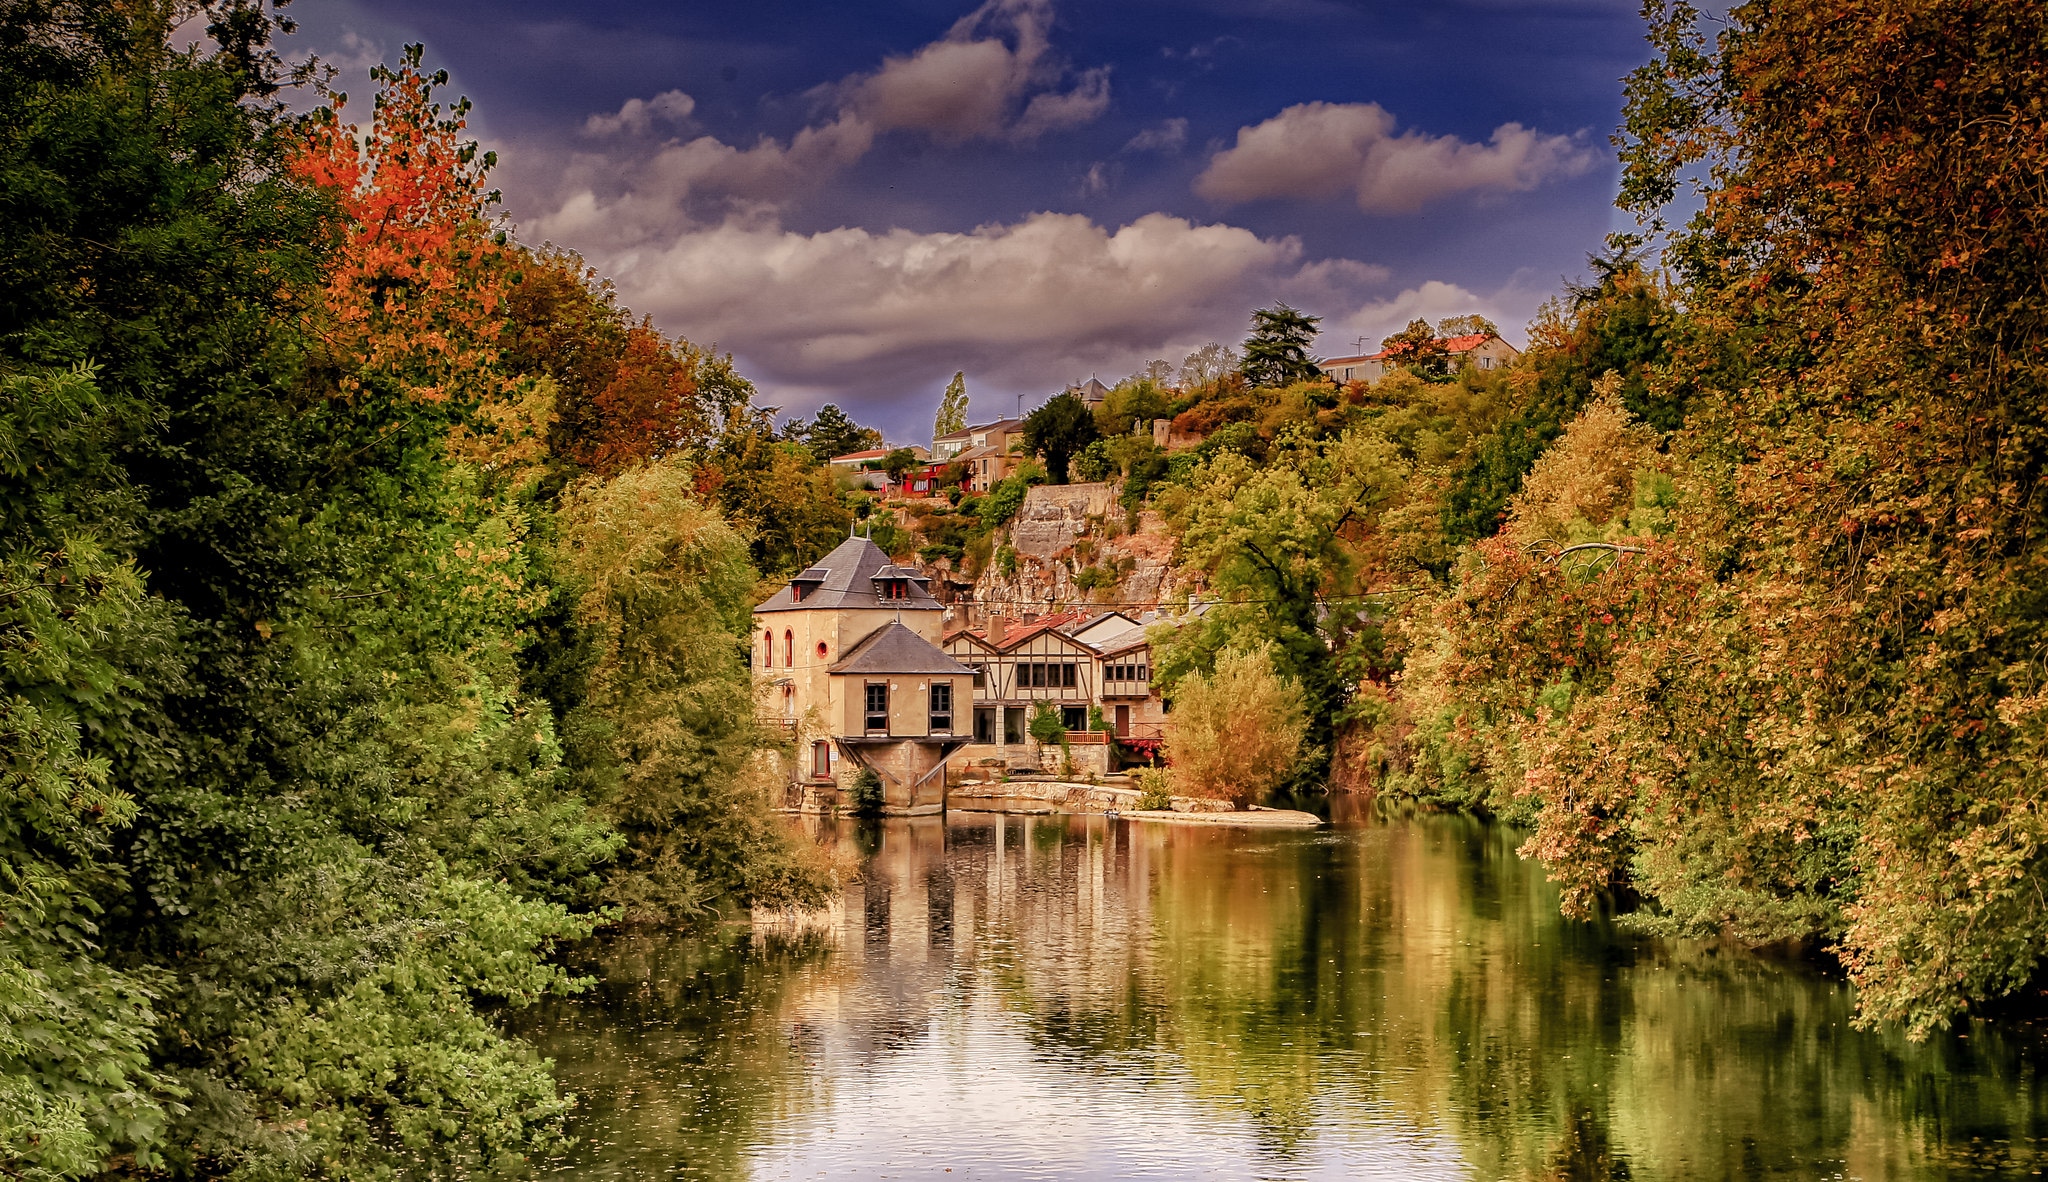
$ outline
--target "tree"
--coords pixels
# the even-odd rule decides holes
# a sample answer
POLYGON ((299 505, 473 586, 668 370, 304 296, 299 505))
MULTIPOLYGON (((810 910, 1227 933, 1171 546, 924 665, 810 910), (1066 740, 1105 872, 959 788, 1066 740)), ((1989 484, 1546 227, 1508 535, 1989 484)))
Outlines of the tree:
POLYGON ((922 465, 912 449, 906 447, 893 449, 884 458, 881 466, 893 485, 900 485, 911 471, 922 465))
POLYGON ((1276 388, 1319 379, 1322 374, 1309 350, 1317 335, 1320 318, 1309 316, 1283 303, 1253 312, 1251 333, 1243 344, 1242 373, 1254 387, 1276 388))
POLYGON ((1315 440, 1298 431, 1281 438, 1266 461, 1258 463, 1237 451, 1220 451, 1205 460, 1158 501, 1178 535, 1177 561, 1185 569, 1204 571, 1217 604, 1199 619, 1164 636, 1154 676, 1168 690, 1189 672, 1212 669, 1220 653, 1236 644, 1270 643, 1274 665, 1306 694, 1309 723, 1300 766, 1290 771, 1306 782, 1326 771, 1336 722, 1352 687, 1337 669, 1336 655, 1348 628, 1357 626, 1356 600, 1343 612, 1328 597, 1353 593, 1359 568, 1351 538, 1369 532, 1402 495, 1408 469, 1391 442, 1368 428, 1354 428, 1333 440, 1315 440))
POLYGON ((859 425, 835 404, 828 403, 821 407, 806 429, 803 437, 817 459, 822 462, 841 455, 878 448, 883 444, 883 437, 879 431, 859 425))
POLYGON ((1100 436, 1094 415, 1085 402, 1072 393, 1063 393, 1050 399, 1024 419, 1022 435, 1026 449, 1042 457, 1053 484, 1067 484, 1071 459, 1100 436))
POLYGON ((965 430, 968 425, 969 400, 964 381, 964 371, 957 371, 944 391, 934 424, 934 439, 965 430))
POLYGON ((1216 342, 1211 342, 1187 355, 1180 368, 1176 383, 1183 393, 1212 384, 1238 370, 1240 360, 1236 352, 1216 342))
POLYGON ((607 885, 607 898, 646 918, 681 919, 704 914, 720 898, 776 905, 816 903, 829 886, 772 825, 758 753, 766 742, 753 721, 753 686, 745 659, 755 577, 743 538, 695 498, 689 469, 673 462, 642 467, 572 489, 562 509, 556 558, 580 592, 577 611, 596 644, 587 700, 566 727, 585 792, 627 838, 621 870, 607 885))
POLYGON ((1164 727, 1164 745, 1174 786, 1187 795, 1230 801, 1243 810, 1283 783, 1297 763, 1308 726, 1306 700, 1299 685, 1277 674, 1265 648, 1229 649, 1217 658, 1213 673, 1191 672, 1176 683, 1164 727))
POLYGON ((1134 430, 1149 430, 1152 420, 1168 416, 1169 400, 1157 381, 1148 377, 1131 377, 1114 386, 1095 411, 1099 431, 1104 437, 1128 435, 1134 430))
POLYGON ((1444 342, 1433 327, 1425 320, 1418 318, 1411 321, 1402 331, 1384 339, 1380 344, 1392 360, 1398 361, 1410 372, 1427 380, 1439 380, 1449 376, 1449 355, 1444 342))
POLYGON ((1436 336, 1447 339, 1460 336, 1480 334, 1495 336, 1499 336, 1499 329, 1492 321, 1476 313, 1446 318, 1439 322, 1436 328, 1436 336))

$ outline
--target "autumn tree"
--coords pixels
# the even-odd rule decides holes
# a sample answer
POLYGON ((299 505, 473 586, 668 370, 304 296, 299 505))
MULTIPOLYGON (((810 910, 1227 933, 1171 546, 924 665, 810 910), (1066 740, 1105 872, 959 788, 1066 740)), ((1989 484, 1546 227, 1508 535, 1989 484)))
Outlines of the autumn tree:
POLYGON ((1408 371, 1427 380, 1439 380, 1450 376, 1449 355, 1444 342, 1433 327, 1425 320, 1418 318, 1413 320, 1402 330, 1382 340, 1381 347, 1392 361, 1397 362, 1408 371))
POLYGON ((1229 649, 1218 656, 1212 672, 1192 671, 1175 684, 1164 729, 1164 743, 1174 787, 1186 795, 1229 801, 1241 810, 1255 803, 1284 782, 1295 767, 1308 726, 1306 702, 1300 686, 1276 673, 1265 648, 1229 649))
POLYGON ((1240 370, 1254 387, 1280 387, 1320 379, 1321 372, 1309 350, 1317 335, 1320 320, 1282 303, 1253 312, 1251 332, 1243 344, 1240 370))
POLYGON ((1499 327, 1486 317, 1476 314, 1466 314, 1447 318, 1438 322, 1435 332, 1438 337, 1447 339, 1468 335, 1478 335, 1499 336, 1499 327))
POLYGON ((1177 563, 1207 575, 1215 604, 1201 618, 1163 636, 1156 676, 1168 689, 1189 672, 1213 668, 1218 655, 1234 644, 1267 643, 1274 666, 1305 693, 1309 720, 1299 777, 1311 779, 1327 767, 1336 722, 1351 692, 1336 658, 1359 621, 1361 578, 1373 572, 1360 556, 1381 515, 1401 499, 1408 470, 1392 443, 1368 428, 1356 428, 1335 439, 1319 440, 1297 429, 1281 439, 1266 463, 1232 450, 1216 453, 1158 499, 1178 535, 1177 563))

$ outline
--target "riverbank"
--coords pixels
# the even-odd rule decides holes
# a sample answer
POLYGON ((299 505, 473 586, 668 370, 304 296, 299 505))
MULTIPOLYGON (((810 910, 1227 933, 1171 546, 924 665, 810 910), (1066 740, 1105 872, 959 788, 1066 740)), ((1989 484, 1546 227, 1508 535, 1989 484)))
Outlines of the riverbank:
POLYGON ((1244 811, 1233 809, 1227 802, 1189 797, 1173 797, 1171 810, 1139 809, 1140 792, 1133 788, 1067 781, 1014 779, 1002 781, 970 781, 948 788, 948 806, 951 810, 1002 813, 1038 813, 1113 814, 1127 819, 1154 822, 1250 828, 1315 828, 1325 824, 1321 818, 1303 811, 1256 806, 1244 811))

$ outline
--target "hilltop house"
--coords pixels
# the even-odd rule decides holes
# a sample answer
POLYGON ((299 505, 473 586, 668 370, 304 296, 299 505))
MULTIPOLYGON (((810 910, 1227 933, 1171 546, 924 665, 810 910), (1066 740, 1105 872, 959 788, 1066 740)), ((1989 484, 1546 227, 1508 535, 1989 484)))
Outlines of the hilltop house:
POLYGON ((753 658, 759 715, 790 734, 798 753, 789 777, 799 806, 811 811, 842 805, 851 779, 863 768, 874 770, 882 783, 885 813, 918 814, 943 810, 945 762, 970 738, 968 710, 974 697, 975 672, 947 655, 937 644, 943 608, 928 592, 926 578, 914 569, 897 566, 871 540, 851 537, 755 609, 753 658))
POLYGON ((967 466, 969 491, 984 493, 1010 474, 1020 458, 1012 452, 1012 445, 1022 440, 1023 423, 1016 419, 1005 419, 935 438, 933 449, 935 459, 950 463, 961 463, 967 466))
MULTIPOLYGON (((1483 370, 1506 368, 1520 355, 1519 351, 1494 333, 1477 333, 1442 339, 1452 370, 1469 364, 1483 370)), ((1402 349, 1381 349, 1372 355, 1331 358, 1318 363, 1323 372, 1340 383, 1362 380, 1373 380, 1400 368, 1404 363, 1401 355, 1402 349)))
POLYGON ((1095 377, 1092 376, 1084 382, 1070 386, 1063 392, 1076 396, 1091 410, 1100 407, 1110 392, 1110 388, 1106 386, 1095 377))

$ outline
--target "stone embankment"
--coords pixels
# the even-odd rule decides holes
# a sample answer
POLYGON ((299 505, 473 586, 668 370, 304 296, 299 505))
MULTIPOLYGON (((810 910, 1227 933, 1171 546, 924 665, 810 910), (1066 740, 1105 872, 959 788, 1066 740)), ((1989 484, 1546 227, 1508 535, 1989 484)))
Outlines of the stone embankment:
POLYGON ((1308 812, 1254 806, 1246 811, 1235 810, 1228 802, 1188 797, 1173 797, 1171 810, 1145 810, 1137 807, 1141 794, 1135 789, 1111 785, 1045 780, 969 781, 948 788, 948 809, 966 811, 1114 814, 1127 819, 1262 828, 1315 828, 1324 822, 1308 812))

